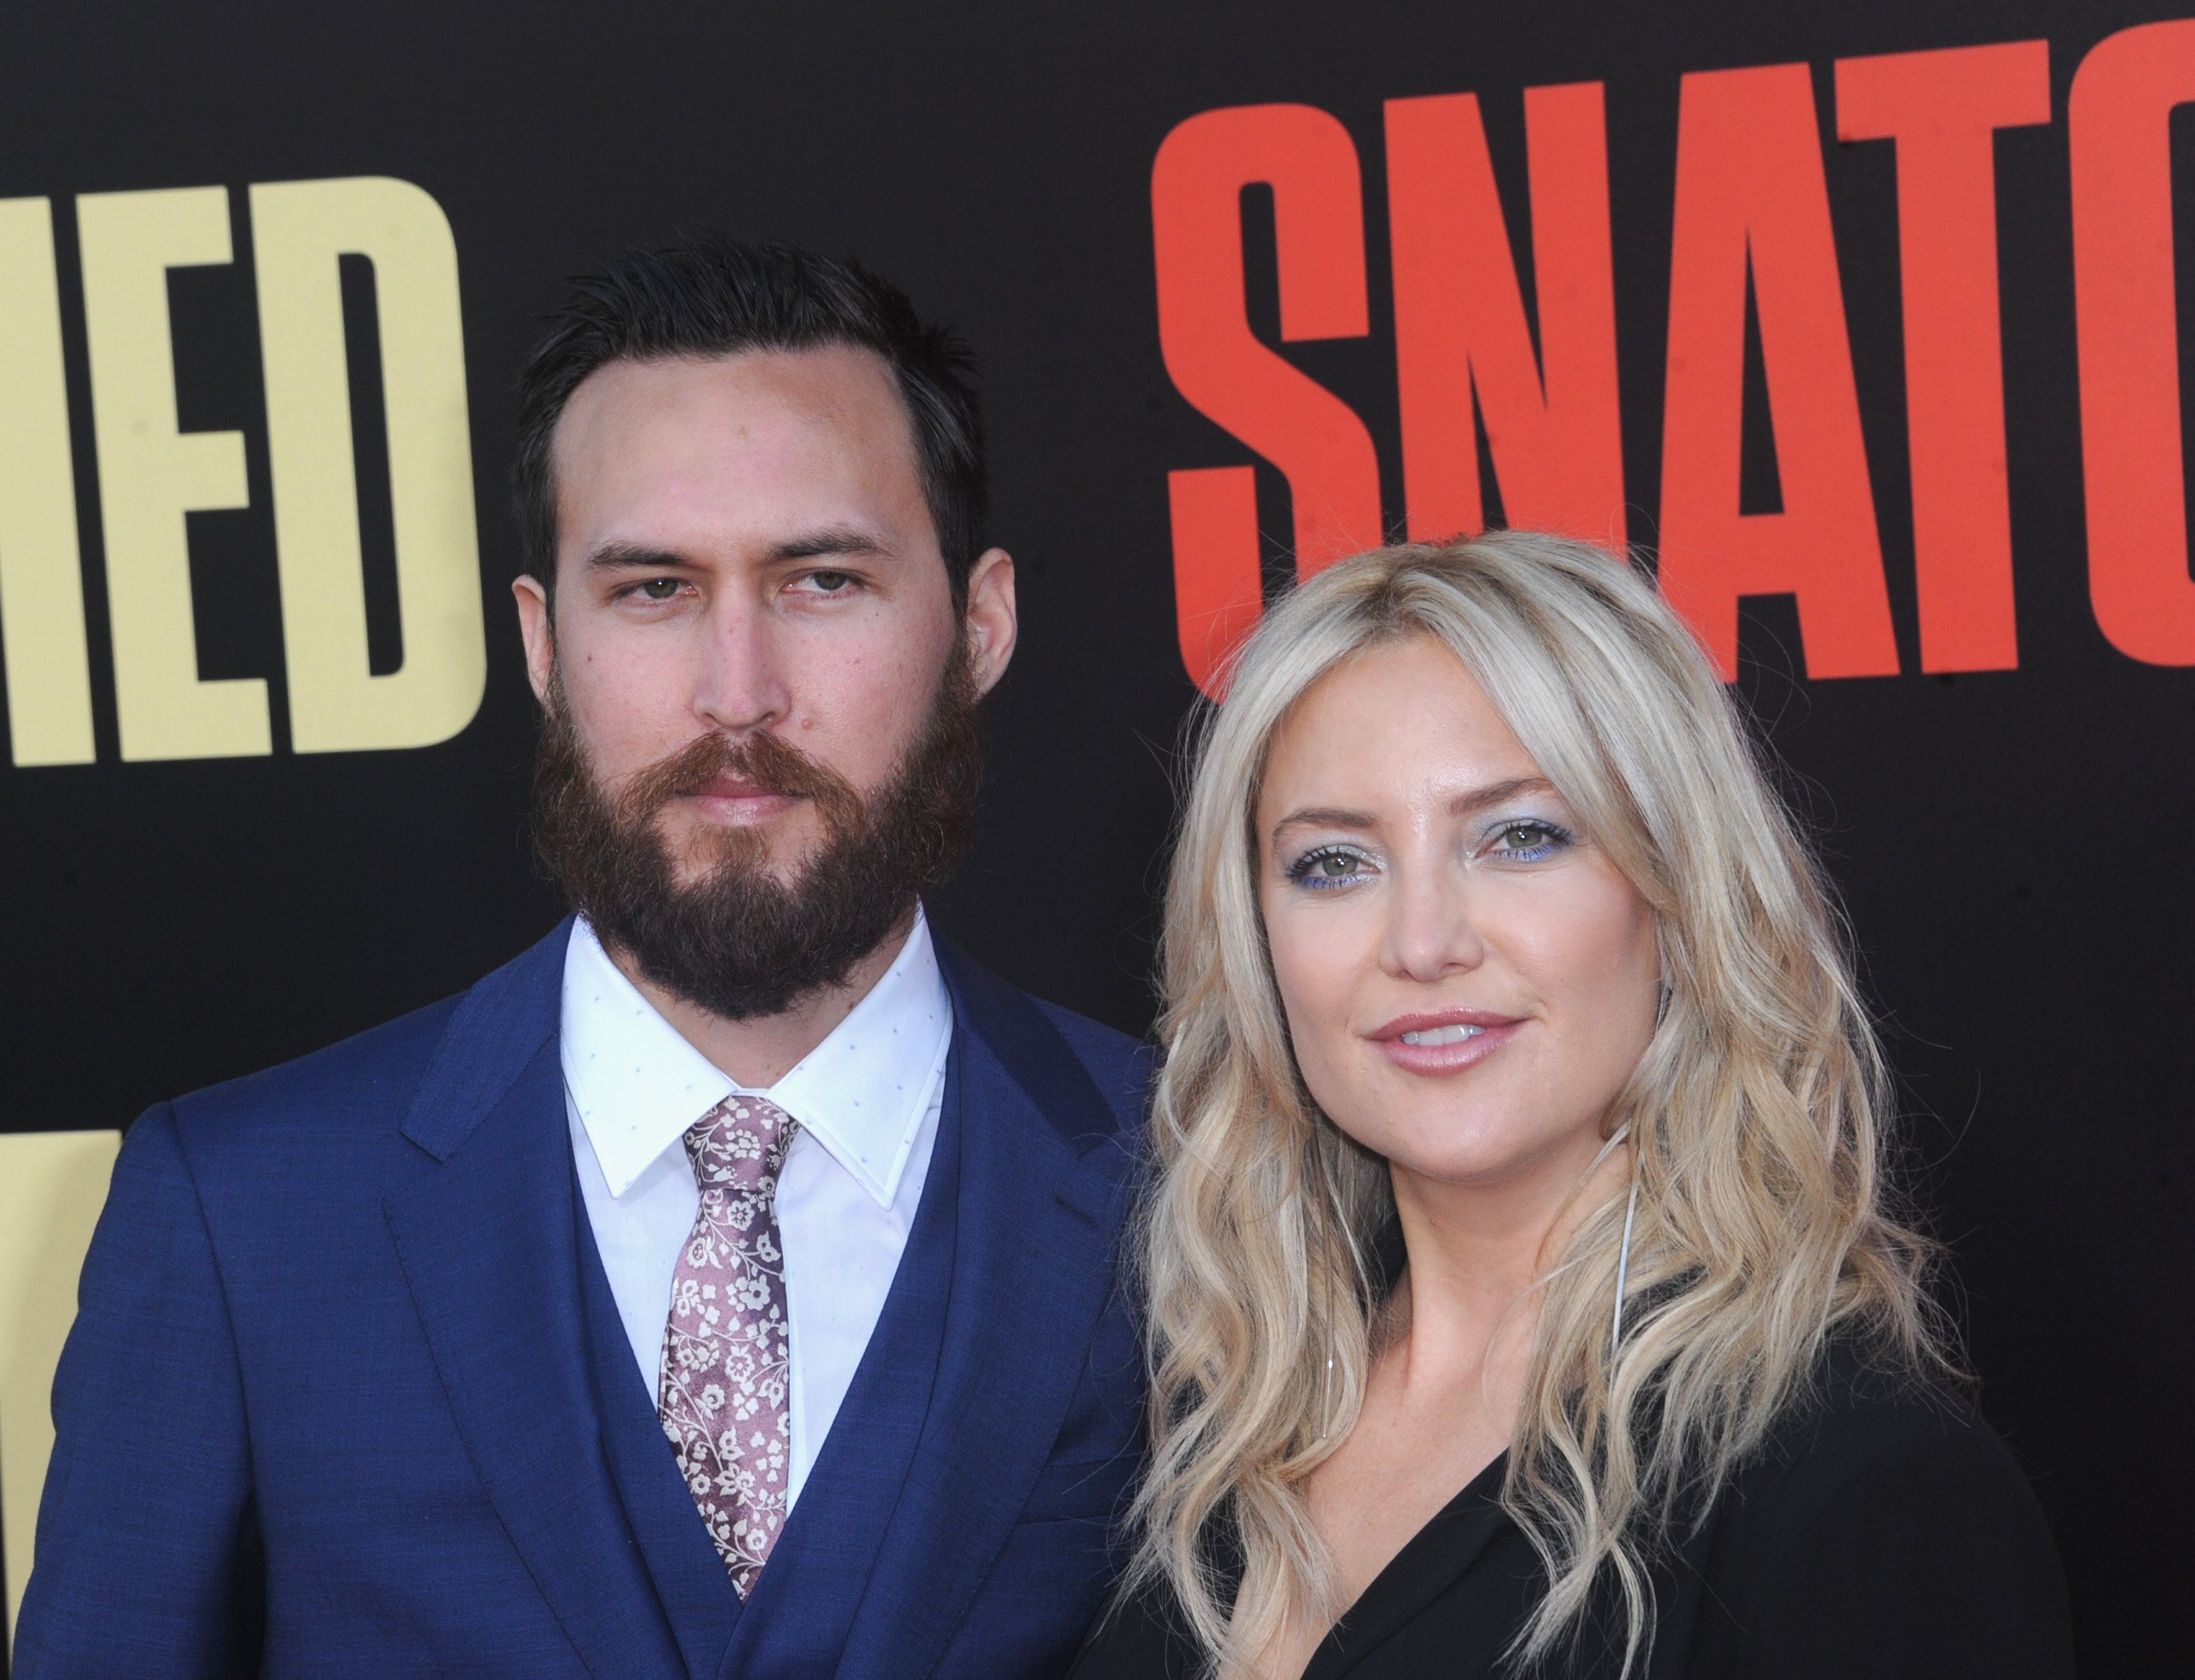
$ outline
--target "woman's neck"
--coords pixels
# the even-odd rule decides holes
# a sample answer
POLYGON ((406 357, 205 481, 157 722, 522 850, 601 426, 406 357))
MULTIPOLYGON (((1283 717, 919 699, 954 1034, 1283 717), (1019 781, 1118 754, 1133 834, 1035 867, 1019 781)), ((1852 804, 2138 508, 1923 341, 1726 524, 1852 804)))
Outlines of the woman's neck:
MULTIPOLYGON (((1582 1153, 1544 1161, 1498 1185, 1430 1183, 1398 1170, 1393 1176, 1407 1258, 1391 1305, 1394 1319, 1372 1363, 1357 1418, 1345 1439, 1309 1478, 1308 1513, 1328 1549, 1341 1605, 1353 1602, 1416 1531, 1512 1443, 1539 1310, 1536 1285, 1583 1218, 1621 1190, 1629 1153, 1620 1147, 1596 1162, 1599 1139, 1589 1139, 1582 1153)), ((1295 1605, 1256 1667, 1266 1677, 1298 1676, 1326 1631, 1332 1606, 1295 1605)))
POLYGON ((1395 1300, 1392 1351, 1408 1372, 1441 1376, 1474 1366, 1491 1379, 1508 1371, 1520 1382, 1538 1317, 1538 1285, 1558 1260, 1574 1232, 1593 1211, 1622 1192, 1631 1167, 1628 1143, 1604 1150, 1596 1139, 1590 1150, 1572 1151, 1496 1183, 1459 1184, 1428 1180, 1397 1168, 1392 1178, 1407 1261, 1395 1300))

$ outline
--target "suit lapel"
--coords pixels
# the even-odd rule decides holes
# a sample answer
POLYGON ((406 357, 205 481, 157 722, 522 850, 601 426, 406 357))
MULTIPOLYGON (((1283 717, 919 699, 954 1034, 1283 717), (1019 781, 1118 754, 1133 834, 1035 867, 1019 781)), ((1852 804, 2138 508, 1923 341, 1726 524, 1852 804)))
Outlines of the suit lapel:
POLYGON ((885 1523, 873 1570, 846 1642, 838 1677, 904 1680, 929 1674, 958 1628, 1044 1465, 1085 1363, 1091 1335, 1107 1303, 1132 1163, 1114 1115, 1063 1038, 1028 999, 947 947, 940 949, 956 1005, 955 1066, 959 1129, 958 1217, 951 1290, 933 1392, 910 1471, 885 1523))
POLYGON ((589 1671, 598 1676, 681 1676, 686 1671, 610 1479, 595 1406, 579 1285, 576 1196, 556 1048, 565 927, 474 988, 457 1008, 403 1129, 437 1164, 384 1203, 397 1252, 471 1462, 511 1539, 589 1671))

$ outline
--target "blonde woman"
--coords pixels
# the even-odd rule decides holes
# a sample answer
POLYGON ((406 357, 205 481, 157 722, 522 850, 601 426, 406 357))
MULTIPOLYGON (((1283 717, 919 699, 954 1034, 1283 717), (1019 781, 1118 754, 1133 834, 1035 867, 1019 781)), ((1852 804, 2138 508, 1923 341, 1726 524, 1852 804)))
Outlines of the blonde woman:
POLYGON ((2055 1679, 2072 1672, 2063 1578, 2035 1500, 2002 1445, 1971 1409, 1923 1286, 1928 1244, 1900 1222, 1884 1169, 1887 1082, 1823 885, 1702 653, 1646 580, 1600 550, 1550 536, 1503 534, 1369 553, 1328 570, 1275 609, 1250 642, 1201 743, 1169 892, 1154 1170, 1140 1237, 1153 1384, 1150 1451, 1123 1596, 1079 1658, 1073 1680, 1220 1675, 1229 1680, 1457 1680, 1497 1672, 1727 1680, 2055 1679))

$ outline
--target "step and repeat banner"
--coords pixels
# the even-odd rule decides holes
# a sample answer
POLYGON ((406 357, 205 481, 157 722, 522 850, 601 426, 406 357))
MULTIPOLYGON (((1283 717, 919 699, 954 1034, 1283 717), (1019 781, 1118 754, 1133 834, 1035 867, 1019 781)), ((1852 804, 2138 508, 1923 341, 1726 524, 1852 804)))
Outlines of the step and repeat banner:
POLYGON ((179 7, 82 0, 7 9, 0 46, 0 1482, 10 1625, 47 1445, 45 1391, 119 1131, 150 1102, 297 1054, 468 985, 555 918, 523 835, 533 718, 507 587, 517 549, 504 504, 517 370, 564 275, 702 226, 861 256, 966 334, 981 356, 1001 540, 1020 563, 1025 639, 994 706, 984 836, 935 911, 950 932, 1021 984, 1141 1031, 1180 723, 1201 684, 1285 580, 1385 537, 1530 524, 1638 547, 1761 723, 1843 893, 1905 1096, 1909 1167, 1944 1238, 1987 1409, 2035 1478, 2069 1562, 2085 1665, 2094 1673, 2161 1673, 2195 1652, 2179 1602, 2188 1578, 2195 1026, 2195 632, 2182 347, 2195 321, 2195 21, 2168 3, 1444 4, 755 5, 515 3, 179 7))

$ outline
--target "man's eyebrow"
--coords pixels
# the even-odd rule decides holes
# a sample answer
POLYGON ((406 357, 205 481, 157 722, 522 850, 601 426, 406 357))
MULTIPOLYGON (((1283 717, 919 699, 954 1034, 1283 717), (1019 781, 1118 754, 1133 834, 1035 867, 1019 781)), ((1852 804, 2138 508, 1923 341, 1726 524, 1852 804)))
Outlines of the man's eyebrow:
MULTIPOLYGON (((1505 779, 1465 792, 1450 802, 1448 811, 1454 816, 1469 816, 1506 802, 1522 794, 1554 792, 1553 785, 1542 776, 1533 775, 1505 779)), ((1364 831, 1377 827, 1377 818, 1369 813, 1336 808, 1305 808, 1290 813, 1275 824, 1272 832, 1275 840, 1289 828, 1304 826, 1364 831)))
MULTIPOLYGON (((852 526, 822 527, 771 545, 767 553, 773 561, 788 561, 827 557, 890 557, 894 551, 878 537, 852 526)), ((665 572, 688 570, 696 563, 686 555, 645 544, 612 541, 589 554, 585 564, 592 570, 626 572, 639 571, 665 572)))
POLYGON ((589 553, 585 563, 590 570, 621 571, 667 571, 684 569, 690 564, 685 558, 675 553, 641 544, 611 541, 589 553))
POLYGON ((890 558, 895 551, 876 535, 853 526, 829 526, 772 545, 769 552, 773 559, 792 560, 836 556, 890 558))

